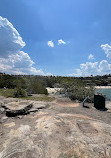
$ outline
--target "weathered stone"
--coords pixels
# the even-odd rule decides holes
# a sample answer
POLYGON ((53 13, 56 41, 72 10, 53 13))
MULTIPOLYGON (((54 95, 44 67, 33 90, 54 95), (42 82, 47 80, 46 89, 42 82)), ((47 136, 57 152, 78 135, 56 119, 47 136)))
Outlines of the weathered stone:
MULTIPOLYGON (((45 112, 43 116, 42 114, 38 119, 39 113, 37 116, 33 117, 31 117, 31 119, 29 114, 26 119, 21 120, 21 124, 19 125, 20 121, 16 120, 16 124, 4 124, 4 129, 10 131, 5 133, 4 138, 8 138, 3 141, 3 144, 4 148, 3 148, 1 153, 0 154, 0 158, 28 158, 26 157, 35 158, 37 157, 42 158, 50 158, 48 157, 55 158, 70 158, 74 157, 79 158, 84 158, 88 157, 93 158, 100 158, 98 157, 105 158, 105 157, 110 158, 111 156, 111 148, 110 144, 111 140, 111 136, 110 135, 105 133, 106 132, 111 131, 111 126, 100 122, 98 121, 90 120, 79 118, 79 122, 77 117, 75 117, 69 120, 70 114, 69 115, 65 114, 64 115, 58 114, 51 116, 51 114, 45 115, 45 112), (89 134, 91 135, 86 135, 89 134)), ((72 118, 73 114, 71 114, 72 118)))
POLYGON ((13 102, 18 102, 18 99, 16 98, 4 98, 3 100, 4 104, 7 104, 13 102))
POLYGON ((97 134, 98 132, 96 128, 95 128, 88 122, 87 121, 85 122, 81 121, 83 122, 78 122, 78 124, 77 122, 78 126, 83 133, 88 134, 97 134))
MULTIPOLYGON (((6 110, 6 115, 9 117, 14 117, 18 115, 23 115, 28 114, 30 109, 31 109, 33 105, 31 104, 27 105, 28 106, 24 105, 26 106, 23 105, 22 107, 22 105, 14 110, 11 110, 14 108, 9 109, 9 108, 6 110), (16 110, 17 109, 19 110, 16 110)), ((10 106, 6 106, 8 107, 10 106)), ((16 105, 15 104, 15 106, 16 106, 16 105)))
POLYGON ((18 115, 17 118, 21 119, 25 116, 22 115, 18 115))
POLYGON ((0 120, 1 123, 6 122, 8 118, 7 116, 3 116, 0 120))
POLYGON ((0 109, 4 104, 4 102, 2 101, 0 101, 0 109))
MULTIPOLYGON (((39 111, 30 115, 26 115, 22 117, 21 115, 17 116, 22 119, 10 118, 5 119, 2 117, 3 120, 7 120, 7 122, 3 122, 0 125, 0 158, 111 158, 111 122, 105 122, 107 117, 107 112, 102 112, 97 110, 91 109, 85 109, 81 107, 77 106, 71 106, 67 102, 67 106, 62 106, 58 103, 59 104, 50 103, 50 109, 47 103, 40 102, 33 102, 33 107, 27 111, 35 110, 39 111), (105 115, 104 120, 101 119, 105 115)), ((26 102, 29 103, 24 105, 26 106, 13 107, 18 104, 14 103, 6 106, 8 110, 14 111, 18 110, 22 110, 32 102, 28 101, 26 102)), ((19 105, 23 105, 21 100, 19 105)), ((110 116, 109 112, 108 114, 109 118, 110 116)))
POLYGON ((5 109, 4 108, 0 108, 0 114, 4 113, 5 111, 5 109))

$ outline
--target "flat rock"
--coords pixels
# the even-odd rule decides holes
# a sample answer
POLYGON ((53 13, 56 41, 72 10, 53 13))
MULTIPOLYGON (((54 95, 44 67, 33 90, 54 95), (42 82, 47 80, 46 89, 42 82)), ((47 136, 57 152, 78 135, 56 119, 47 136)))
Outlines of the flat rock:
POLYGON ((8 118, 7 116, 3 116, 0 120, 0 123, 6 122, 8 118))
POLYGON ((5 106, 7 109, 14 110, 19 110, 23 109, 32 103, 27 101, 26 101, 23 101, 19 102, 12 102, 5 104, 5 106))
POLYGON ((4 98, 1 100, 5 103, 3 104, 7 104, 11 102, 16 102, 20 99, 14 98, 4 98))
POLYGON ((36 112, 41 109, 47 108, 49 105, 48 103, 36 101, 25 100, 19 99, 21 100, 14 100, 16 101, 12 100, 16 98, 8 98, 3 100, 2 99, 1 105, 0 103, 2 109, 0 111, 1 114, 3 111, 6 111, 6 116, 10 117, 14 117, 18 115, 24 115, 28 114, 32 112, 36 112), (6 102, 9 100, 9 103, 6 102))
POLYGON ((4 104, 4 102, 2 101, 0 101, 0 109, 4 104))
POLYGON ((52 115, 49 113, 45 114, 45 111, 41 116, 41 111, 34 116, 31 117, 29 114, 26 118, 24 118, 15 122, 5 123, 3 128, 2 129, 2 134, 0 139, 1 141, 0 145, 1 147, 0 158, 38 158, 36 157, 43 158, 98 158, 111 158, 111 126, 101 122, 87 119, 83 119, 82 117, 76 115, 71 114, 71 116, 66 114, 58 114, 52 115))
POLYGON ((79 122, 78 125, 79 129, 85 134, 97 134, 98 132, 99 131, 95 128, 88 122, 87 121, 85 122, 81 121, 83 122, 79 122))
POLYGON ((1 118, 4 120, 0 125, 0 158, 111 158, 111 122, 110 113, 98 111, 93 109, 86 109, 79 106, 75 107, 69 106, 68 105, 64 107, 54 103, 49 103, 33 101, 32 102, 28 101, 23 103, 25 101, 20 101, 19 105, 15 104, 16 102, 11 103, 6 106, 6 110, 11 112, 24 110, 30 103, 34 105, 29 109, 27 111, 35 110, 39 111, 32 115, 18 116, 15 118, 1 118))
POLYGON ((49 104, 45 102, 33 101, 32 104, 33 104, 33 108, 40 109, 47 108, 45 107, 49 106, 49 104))
POLYGON ((5 109, 4 108, 0 108, 0 114, 4 113, 5 111, 5 109))
POLYGON ((13 102, 9 103, 5 105, 6 111, 6 115, 10 117, 14 117, 18 115, 23 115, 27 114, 32 107, 33 107, 32 103, 28 102, 13 102))

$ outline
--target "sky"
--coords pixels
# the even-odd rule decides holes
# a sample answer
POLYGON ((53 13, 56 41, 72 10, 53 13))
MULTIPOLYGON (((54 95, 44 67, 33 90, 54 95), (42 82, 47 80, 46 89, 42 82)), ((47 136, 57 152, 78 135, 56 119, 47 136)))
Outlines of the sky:
POLYGON ((111 0, 18 0, 0 0, 0 72, 3 72, 11 74, 23 74, 46 75, 51 75, 74 76, 83 76, 98 75, 111 74, 111 8, 111 0))

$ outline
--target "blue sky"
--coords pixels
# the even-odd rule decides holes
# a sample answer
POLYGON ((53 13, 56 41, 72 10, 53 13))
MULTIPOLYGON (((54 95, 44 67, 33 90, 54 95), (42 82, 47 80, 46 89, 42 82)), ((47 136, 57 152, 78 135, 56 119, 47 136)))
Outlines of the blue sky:
MULTIPOLYGON (((19 33, 26 45, 20 49, 28 54, 31 60, 35 63, 33 67, 38 70, 42 71, 44 75, 45 74, 50 73, 56 75, 64 75, 85 76, 93 74, 93 75, 111 73, 111 46, 110 48, 111 42, 111 0, 18 0, 0 0, 0 16, 7 19, 19 33), (53 45, 48 45, 48 41, 52 42, 53 45), (59 45, 58 39, 62 41, 59 45)), ((9 72, 14 73, 16 69, 14 71, 10 70, 9 72)), ((3 58, 7 58, 2 56, 1 56, 3 64, 3 58)), ((0 71, 5 71, 5 68, 0 71)), ((9 58, 7 63, 9 63, 9 58)))

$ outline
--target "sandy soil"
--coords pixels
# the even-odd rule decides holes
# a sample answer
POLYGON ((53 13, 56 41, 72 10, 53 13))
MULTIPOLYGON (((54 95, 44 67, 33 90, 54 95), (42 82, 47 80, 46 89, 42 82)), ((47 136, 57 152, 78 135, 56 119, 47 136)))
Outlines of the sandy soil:
POLYGON ((48 87, 46 88, 49 94, 55 94, 63 89, 61 88, 52 88, 48 87))
POLYGON ((95 86, 96 89, 111 89, 111 86, 95 86))

